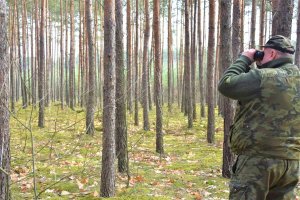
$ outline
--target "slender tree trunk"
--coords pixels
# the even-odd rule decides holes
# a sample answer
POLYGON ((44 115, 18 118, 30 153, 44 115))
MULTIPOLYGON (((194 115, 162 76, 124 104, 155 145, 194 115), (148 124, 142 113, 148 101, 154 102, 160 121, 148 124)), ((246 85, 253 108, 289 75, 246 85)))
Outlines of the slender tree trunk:
POLYGON ((75 106, 74 97, 74 78, 75 60, 75 27, 74 22, 75 24, 74 13, 74 0, 71 0, 70 3, 70 27, 70 58, 69 83, 69 89, 70 107, 73 111, 74 109, 74 104, 75 106))
POLYGON ((261 0, 261 5, 260 20, 260 30, 259 41, 259 45, 263 45, 264 43, 265 33, 264 35, 265 31, 264 30, 266 22, 265 24, 265 6, 266 2, 265 1, 267 0, 261 0))
POLYGON ((153 17, 153 28, 155 44, 155 70, 154 75, 155 95, 154 95, 156 107, 156 152, 162 154, 164 153, 163 139, 162 124, 162 113, 161 92, 161 88, 162 90, 161 83, 161 58, 160 31, 160 22, 159 18, 160 14, 159 8, 160 2, 159 0, 154 0, 153 17))
POLYGON ((115 195, 115 169, 114 165, 115 157, 115 92, 115 52, 115 26, 116 28, 115 19, 115 2, 110 0, 104 0, 104 90, 103 121, 103 140, 102 161, 101 184, 101 197, 111 197, 115 195))
POLYGON ((60 36, 60 93, 61 109, 64 109, 64 52, 63 35, 63 7, 62 0, 60 0, 60 15, 61 19, 60 36))
POLYGON ((135 72, 135 113, 134 117, 135 121, 134 123, 137 127, 139 123, 138 114, 138 93, 139 89, 138 85, 139 81, 139 73, 138 56, 138 52, 139 34, 139 28, 138 17, 139 9, 138 4, 138 0, 136 0, 136 33, 135 37, 136 41, 135 50, 135 67, 136 71, 135 72))
POLYGON ((199 64, 199 75, 200 101, 200 117, 204 117, 205 115, 205 105, 204 82, 204 72, 203 57, 203 53, 202 49, 203 49, 202 37, 201 20, 201 1, 199 1, 198 6, 198 46, 199 52, 198 50, 199 64))
POLYGON ((143 108, 144 130, 150 130, 149 123, 149 116, 148 118, 149 108, 148 89, 148 83, 149 85, 148 78, 148 50, 150 34, 150 28, 149 9, 149 1, 147 0, 145 0, 145 21, 144 40, 143 59, 143 67, 142 82, 143 80, 142 88, 143 108))
POLYGON ((169 0, 168 13, 168 110, 170 113, 172 109, 171 98, 171 89, 172 81, 171 76, 172 58, 172 19, 171 21, 172 16, 170 15, 172 15, 171 10, 172 12, 172 0, 169 0))
POLYGON ((23 83, 23 93, 24 97, 23 108, 27 108, 28 104, 27 95, 27 89, 26 85, 27 77, 26 75, 27 71, 27 60, 26 43, 26 38, 27 32, 26 34, 27 19, 26 8, 26 4, 25 0, 22 1, 23 5, 22 20, 22 53, 23 58, 22 67, 23 77, 21 77, 21 79, 23 83))
POLYGON ((39 56, 40 54, 39 64, 38 81, 39 79, 38 85, 39 105, 39 111, 38 126, 42 128, 44 127, 44 118, 45 100, 44 96, 45 90, 44 92, 45 76, 45 47, 44 43, 45 37, 44 38, 45 18, 45 0, 42 0, 41 3, 41 12, 40 31, 40 35, 39 56))
POLYGON ((256 0, 252 0, 252 9, 251 14, 252 12, 251 17, 251 29, 250 40, 250 44, 251 48, 255 48, 255 39, 256 23, 256 0))
POLYGON ((192 40, 191 51, 191 80, 192 106, 192 112, 193 120, 197 119, 196 118, 196 59, 195 61, 196 53, 196 28, 197 4, 197 0, 194 0, 194 11, 191 22, 193 22, 193 27, 192 25, 191 31, 192 37, 191 35, 192 40))
POLYGON ((190 51, 190 47, 189 20, 190 16, 189 11, 190 4, 189 6, 189 1, 185 1, 185 49, 184 56, 185 74, 186 74, 184 82, 185 82, 185 101, 187 106, 188 122, 188 128, 192 128, 193 126, 193 119, 192 100, 191 81, 191 64, 190 51))
POLYGON ((65 24, 66 28, 65 33, 65 87, 66 103, 69 107, 70 106, 69 83, 69 77, 68 79, 69 70, 68 53, 69 53, 68 44, 68 23, 69 25, 68 18, 68 4, 69 0, 66 0, 65 3, 65 24))
POLYGON ((127 105, 128 109, 132 114, 132 69, 131 56, 132 58, 131 51, 131 40, 132 36, 131 31, 131 0, 127 0, 127 105))
POLYGON ((245 6, 245 0, 241 0, 241 39, 240 52, 243 52, 244 50, 244 22, 245 6))
POLYGON ((125 71, 124 54, 123 36, 124 38, 123 29, 123 21, 122 0, 115 0, 116 10, 115 16, 116 22, 116 153, 118 160, 118 171, 122 173, 127 171, 128 162, 127 157, 128 152, 127 149, 127 134, 126 113, 125 78, 125 71))
POLYGON ((9 103, 9 79, 8 77, 9 67, 8 42, 7 37, 8 33, 7 23, 8 25, 7 15, 8 17, 8 12, 5 0, 0 0, 0 83, 1 87, 0 100, 0 181, 0 199, 6 200, 10 199, 10 174, 9 176, 10 170, 10 141, 9 118, 9 109, 8 111, 9 103))
POLYGON ((231 18, 235 19, 232 21, 232 52, 233 60, 236 60, 240 52, 241 47, 241 27, 242 29, 241 20, 242 14, 241 12, 242 0, 234 0, 233 3, 233 17, 231 18))
POLYGON ((92 24, 92 18, 91 14, 92 4, 91 0, 87 0, 85 1, 85 5, 86 19, 85 17, 87 29, 88 45, 88 49, 89 57, 88 61, 89 65, 89 81, 87 82, 88 86, 87 96, 88 96, 87 104, 86 119, 86 133, 92 135, 94 134, 94 117, 95 107, 94 103, 95 99, 95 65, 94 61, 95 57, 94 52, 94 44, 92 32, 92 27, 91 22, 92 24))
POLYGON ((12 4, 13 9, 11 32, 11 40, 10 57, 10 85, 11 93, 10 91, 11 99, 11 112, 15 113, 15 88, 14 75, 14 71, 15 59, 14 55, 15 39, 15 22, 16 4, 16 0, 14 1, 15 2, 11 1, 11 6, 12 4))
POLYGON ((208 47, 207 52, 209 52, 208 56, 207 57, 207 81, 208 91, 207 89, 208 95, 208 116, 207 135, 207 139, 208 143, 214 143, 215 137, 215 123, 214 104, 215 100, 214 95, 214 76, 215 66, 214 62, 215 52, 215 22, 215 0, 209 0, 209 30, 208 47))
MULTIPOLYGON (((231 63, 232 62, 231 39, 231 13, 230 15, 231 7, 231 2, 227 0, 221 0, 220 11, 221 20, 220 23, 221 30, 219 31, 223 34, 220 34, 221 38, 220 39, 220 63, 222 67, 222 74, 231 63)), ((224 131, 223 154, 223 158, 222 173, 223 177, 230 177, 230 171, 233 161, 233 155, 230 150, 228 145, 229 135, 229 128, 233 121, 234 112, 233 101, 228 98, 224 98, 224 131)))

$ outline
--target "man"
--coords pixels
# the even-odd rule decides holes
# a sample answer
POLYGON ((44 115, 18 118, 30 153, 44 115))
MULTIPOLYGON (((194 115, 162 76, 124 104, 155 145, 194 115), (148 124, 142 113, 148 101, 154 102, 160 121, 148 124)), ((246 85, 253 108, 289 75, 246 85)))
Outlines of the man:
POLYGON ((232 175, 230 183, 230 199, 239 200, 247 199, 248 200, 292 200, 296 199, 296 188, 299 181, 300 139, 300 73, 298 67, 293 64, 293 57, 294 49, 289 39, 280 35, 271 37, 258 57, 255 49, 246 50, 242 54, 225 72, 219 83, 219 91, 225 96, 238 100, 239 105, 236 112, 234 123, 231 127, 230 136, 230 147, 232 151, 238 155, 235 163, 232 168, 232 175), (251 69, 249 66, 255 61, 258 66, 258 69, 251 69))

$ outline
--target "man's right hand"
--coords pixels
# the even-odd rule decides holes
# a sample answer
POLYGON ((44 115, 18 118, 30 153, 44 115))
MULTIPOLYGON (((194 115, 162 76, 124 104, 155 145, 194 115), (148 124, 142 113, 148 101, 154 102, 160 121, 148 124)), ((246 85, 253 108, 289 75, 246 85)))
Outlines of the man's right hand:
POLYGON ((252 64, 254 61, 254 59, 253 58, 256 51, 255 49, 247 49, 249 50, 245 50, 241 55, 243 55, 247 57, 251 60, 252 64))

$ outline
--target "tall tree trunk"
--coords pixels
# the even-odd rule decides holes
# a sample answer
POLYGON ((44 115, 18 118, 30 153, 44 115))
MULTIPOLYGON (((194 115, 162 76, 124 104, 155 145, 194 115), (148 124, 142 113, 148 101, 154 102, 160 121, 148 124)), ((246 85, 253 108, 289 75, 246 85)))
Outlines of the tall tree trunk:
MULTIPOLYGON (((221 18, 220 25, 221 29, 220 30, 221 34, 220 43, 220 63, 222 67, 222 74, 226 69, 230 65, 232 61, 231 56, 232 58, 231 43, 231 11, 231 2, 227 0, 221 0, 220 10, 221 12, 220 14, 221 18)), ((229 136, 229 128, 233 121, 234 112, 233 101, 228 98, 224 98, 223 104, 224 106, 224 131, 223 154, 223 158, 222 173, 223 177, 230 177, 230 170, 232 165, 233 159, 233 155, 230 151, 228 144, 229 136)))
POLYGON ((245 0, 241 0, 241 39, 240 52, 243 52, 244 50, 244 22, 245 6, 245 0))
POLYGON ((68 4, 69 0, 66 0, 65 3, 65 30, 66 28, 65 33, 65 87, 66 103, 69 107, 70 106, 69 83, 69 77, 68 79, 69 70, 68 53, 69 53, 68 44, 68 23, 69 25, 68 18, 68 4))
POLYGON ((193 126, 193 119, 192 100, 191 81, 191 68, 190 49, 190 36, 189 31, 190 33, 189 26, 189 17, 190 19, 189 8, 190 8, 189 1, 185 1, 185 47, 184 57, 185 77, 185 81, 184 79, 185 85, 185 102, 187 107, 188 121, 188 128, 192 128, 193 126))
POLYGON ((289 38, 291 37, 291 31, 293 14, 294 2, 294 0, 273 0, 272 3, 273 5, 274 3, 273 11, 272 30, 272 35, 281 35, 285 36, 289 38))
POLYGON ((142 79, 143 83, 142 86, 143 109, 143 118, 144 124, 143 128, 148 131, 150 129, 149 124, 149 116, 148 118, 149 108, 148 89, 148 83, 149 85, 148 78, 148 50, 150 34, 150 28, 149 9, 149 1, 147 0, 145 0, 145 21, 144 40, 143 59, 143 70, 142 79))
POLYGON ((208 116, 207 135, 207 139, 208 143, 214 143, 215 137, 215 123, 214 104, 215 100, 214 95, 214 76, 215 66, 214 62, 215 52, 215 22, 215 0, 209 0, 209 30, 208 47, 207 52, 209 52, 208 56, 207 57, 207 81, 208 91, 207 89, 208 95, 208 116))
POLYGON ((198 50, 199 74, 199 79, 200 97, 200 117, 205 117, 205 100, 204 83, 205 85, 204 78, 204 73, 203 54, 203 48, 202 37, 201 18, 201 1, 199 1, 198 6, 198 46, 199 52, 198 50))
POLYGON ((10 174, 9 176, 10 170, 10 142, 9 119, 9 112, 8 107, 9 107, 8 103, 9 99, 9 77, 8 79, 9 65, 8 45, 7 34, 8 30, 7 26, 8 22, 7 20, 8 12, 5 0, 0 0, 0 83, 1 87, 0 100, 0 181, 0 199, 10 199, 10 174))
POLYGON ((131 0, 127 0, 127 105, 128 109, 132 114, 132 67, 131 56, 132 58, 131 51, 131 40, 132 36, 131 31, 131 0))
POLYGON ((297 23, 297 39, 296 46, 295 50, 296 48, 295 57, 295 63, 299 68, 300 66, 300 0, 298 0, 298 11, 297 16, 298 14, 297 23))
POLYGON ((104 92, 103 96, 104 101, 103 108, 103 138, 102 161, 101 184, 101 197, 111 197, 115 195, 115 169, 114 165, 115 157, 115 96, 115 56, 115 26, 116 28, 115 19, 115 2, 110 0, 104 0, 104 92))
POLYGON ((45 38, 44 34, 45 34, 44 30, 45 26, 45 0, 42 0, 41 3, 41 12, 40 31, 40 38, 39 53, 40 57, 39 61, 38 84, 39 105, 39 113, 38 126, 42 128, 44 127, 44 118, 45 100, 44 96, 45 90, 44 92, 45 76, 45 48, 44 41, 45 43, 45 38))
POLYGON ((172 15, 171 10, 172 12, 172 0, 169 0, 168 13, 168 110, 170 113, 172 109, 171 102, 171 89, 172 81, 171 76, 172 58, 172 19, 171 21, 172 16, 170 15, 172 15))
POLYGON ((15 113, 15 89, 14 72, 14 67, 15 63, 14 59, 15 59, 14 55, 15 39, 15 22, 16 4, 16 0, 14 1, 15 2, 11 1, 11 4, 13 8, 12 22, 11 29, 11 40, 10 57, 10 85, 11 93, 10 91, 11 99, 11 112, 15 113))
POLYGON ((261 0, 261 5, 260 20, 260 30, 259 41, 259 45, 263 45, 264 44, 265 32, 264 27, 265 29, 265 8, 266 0, 261 0))
POLYGON ((115 15, 116 23, 116 153, 118 160, 118 171, 122 173, 128 171, 128 162, 127 157, 128 153, 127 148, 127 134, 126 113, 125 78, 125 72, 124 53, 123 36, 124 38, 123 29, 123 15, 122 0, 115 0, 116 11, 115 15))
POLYGON ((242 4, 242 0, 233 0, 233 14, 232 18, 234 19, 232 22, 232 56, 234 61, 238 56, 240 52, 241 47, 241 27, 242 29, 241 19, 242 15, 241 10, 242 4))
POLYGON ((161 58, 160 31, 160 22, 159 18, 160 16, 160 12, 159 8, 160 2, 159 0, 154 0, 153 17, 153 28, 155 44, 155 66, 154 79, 155 95, 154 95, 156 107, 156 152, 162 154, 164 153, 163 139, 162 124, 162 112, 161 93, 161 88, 162 90, 161 83, 161 58))
MULTIPOLYGON (((193 25, 191 25, 191 39, 192 43, 191 48, 191 88, 192 106, 192 114, 194 121, 196 118, 196 62, 195 58, 196 52, 196 32, 197 6, 197 0, 194 0, 194 16, 191 16, 191 23, 192 21, 193 25)), ((191 7, 192 9, 192 6, 191 7)))
POLYGON ((89 67, 89 81, 87 82, 88 86, 88 89, 87 94, 88 98, 86 116, 86 133, 89 134, 93 135, 94 133, 94 117, 95 107, 94 103, 95 99, 95 65, 94 61, 95 57, 94 52, 94 44, 92 32, 92 27, 91 22, 92 24, 92 18, 91 13, 92 5, 91 0, 86 0, 85 3, 86 18, 87 33, 88 41, 88 45, 89 61, 88 59, 89 67))
POLYGON ((60 0, 60 15, 61 19, 60 36, 60 93, 61 109, 64 109, 64 52, 63 35, 63 7, 62 0, 60 0))
POLYGON ((74 9, 74 0, 71 0, 70 3, 70 58, 69 83, 69 89, 70 107, 73 111, 74 109, 74 104, 75 106, 74 97, 74 78, 75 60, 75 27, 74 22, 75 24, 74 9))
POLYGON ((256 0, 252 0, 252 9, 251 14, 252 12, 251 17, 251 29, 250 40, 250 44, 251 48, 255 48, 255 39, 256 23, 256 0))
POLYGON ((137 127, 139 123, 138 114, 138 93, 139 89, 138 85, 139 81, 139 71, 138 56, 139 48, 138 50, 139 36, 139 30, 138 15, 139 9, 138 4, 138 0, 136 0, 136 33, 135 37, 136 41, 135 50, 135 84, 135 108, 134 119, 134 123, 137 127))
POLYGON ((26 34, 27 19, 26 8, 26 4, 25 0, 22 1, 23 6, 22 19, 22 53, 23 59, 22 65, 23 77, 21 77, 23 83, 23 87, 24 93, 23 91, 24 99, 23 108, 26 108, 28 104, 27 93, 27 89, 26 85, 27 77, 26 75, 27 71, 27 60, 26 43, 26 38, 27 32, 26 34))

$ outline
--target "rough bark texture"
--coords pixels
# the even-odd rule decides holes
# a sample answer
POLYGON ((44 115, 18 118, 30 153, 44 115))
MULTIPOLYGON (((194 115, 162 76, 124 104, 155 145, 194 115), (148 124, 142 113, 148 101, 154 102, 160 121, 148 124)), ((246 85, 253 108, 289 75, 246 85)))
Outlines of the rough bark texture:
MULTIPOLYGON (((220 32, 222 33, 220 39, 220 62, 222 70, 222 74, 226 69, 230 65, 232 61, 231 46, 231 14, 230 16, 231 5, 230 1, 226 0, 221 0, 220 11, 221 11, 220 16, 221 16, 220 27, 220 32)), ((222 173, 223 177, 230 177, 230 170, 232 165, 233 159, 233 155, 230 151, 228 143, 229 137, 229 128, 233 121, 234 112, 233 101, 228 98, 224 98, 224 131, 223 154, 223 158, 222 173)))
POLYGON ((27 31, 26 33, 27 22, 26 5, 25 0, 23 0, 22 3, 23 10, 22 13, 22 53, 23 59, 22 65, 23 77, 22 75, 21 79, 23 83, 23 97, 24 101, 22 106, 25 108, 28 106, 27 91, 28 86, 26 86, 27 78, 27 60, 26 41, 27 31))
POLYGON ((69 80, 69 93, 70 107, 73 111, 74 109, 75 104, 74 101, 74 78, 75 60, 75 27, 74 22, 75 24, 74 13, 74 0, 71 0, 70 3, 70 61, 69 80))
POLYGON ((131 30, 131 1, 129 0, 127 0, 127 105, 128 109, 132 114, 132 76, 131 51, 131 37, 132 39, 131 30))
POLYGON ((300 6, 299 8, 300 4, 300 0, 298 0, 298 12, 297 17, 298 15, 297 22, 297 40, 295 50, 296 48, 295 57, 295 63, 299 68, 300 66, 299 67, 300 64, 300 8, 299 10, 300 6))
POLYGON ((291 37, 291 31, 293 14, 294 0, 278 0, 274 1, 274 0, 272 2, 273 6, 272 7, 273 11, 272 30, 272 35, 281 35, 285 36, 289 38, 291 37))
POLYGON ((148 89, 148 83, 149 85, 148 78, 148 50, 150 34, 150 28, 149 9, 149 1, 147 0, 145 0, 144 4, 145 6, 145 21, 144 40, 143 59, 143 65, 142 82, 143 82, 142 86, 143 114, 143 119, 144 123, 143 126, 144 130, 150 130, 149 123, 149 115, 148 117, 149 109, 148 89))
POLYGON ((91 13, 92 5, 91 0, 85 0, 86 18, 87 33, 88 41, 88 45, 89 61, 88 59, 89 65, 89 76, 87 96, 88 96, 87 102, 86 121, 86 133, 89 134, 94 134, 94 126, 95 98, 95 65, 94 61, 95 57, 94 52, 94 41, 92 27, 92 20, 91 13))
POLYGON ((9 174, 10 172, 10 142, 9 119, 8 101, 9 97, 9 62, 8 50, 7 29, 7 22, 8 11, 7 6, 5 0, 0 0, 0 84, 1 88, 0 93, 0 181, 0 199, 7 200, 5 199, 10 199, 10 194, 9 190, 10 178, 9 174))
POLYGON ((232 18, 234 19, 232 22, 232 55, 234 61, 238 56, 240 52, 241 47, 241 14, 242 0, 233 0, 233 14, 232 18))
POLYGON ((207 52, 209 52, 207 58, 207 88, 208 108, 208 116, 207 137, 207 141, 210 143, 214 143, 215 137, 215 123, 214 104, 215 100, 214 95, 214 78, 215 66, 214 62, 215 52, 215 6, 215 0, 210 0, 209 3, 209 29, 208 44, 208 48, 207 52))
POLYGON ((103 103, 103 139, 102 146, 103 144, 102 155, 102 161, 101 184, 101 197, 111 197, 115 195, 115 169, 114 165, 115 157, 115 88, 115 34, 115 2, 110 0, 104 0, 104 80, 103 103))
POLYGON ((244 21, 245 5, 245 0, 241 0, 241 39, 240 52, 243 52, 244 50, 244 21))
POLYGON ((10 94, 11 112, 15 113, 15 90, 14 73, 14 55, 15 37, 15 20, 16 4, 14 0, 14 4, 12 1, 11 3, 13 8, 14 8, 12 12, 13 12, 12 20, 11 33, 11 40, 10 57, 10 88, 11 92, 10 94))
POLYGON ((190 36, 189 31, 190 33, 189 26, 189 1, 185 1, 185 45, 184 60, 185 72, 186 74, 184 82, 185 82, 185 101, 187 105, 188 117, 188 128, 192 128, 193 126, 193 118, 192 101, 191 82, 191 69, 190 50, 190 36))
POLYGON ((128 154, 127 147, 127 134, 126 113, 126 109, 125 76, 124 49, 123 40, 124 35, 123 32, 123 21, 122 0, 115 0, 116 10, 116 66, 116 153, 118 160, 118 172, 127 172, 127 152, 128 154))
POLYGON ((154 95, 156 107, 156 152, 159 153, 163 154, 164 152, 163 140, 162 123, 162 110, 161 93, 162 89, 161 84, 161 54, 160 33, 160 19, 159 21, 160 12, 159 8, 160 2, 159 0, 154 0, 153 19, 153 25, 155 48, 155 66, 154 79, 155 95, 154 95))
POLYGON ((44 34, 45 36, 44 30, 45 24, 45 0, 42 0, 41 3, 41 13, 40 32, 39 55, 40 57, 39 62, 38 81, 38 86, 39 106, 39 113, 38 126, 42 128, 43 126, 44 128, 44 114, 45 104, 44 92, 45 85, 44 87, 45 80, 44 82, 45 76, 45 50, 44 39, 45 41, 44 34))
POLYGON ((252 7, 251 22, 250 43, 251 47, 249 48, 255 48, 255 39, 256 23, 256 0, 252 0, 252 7))

